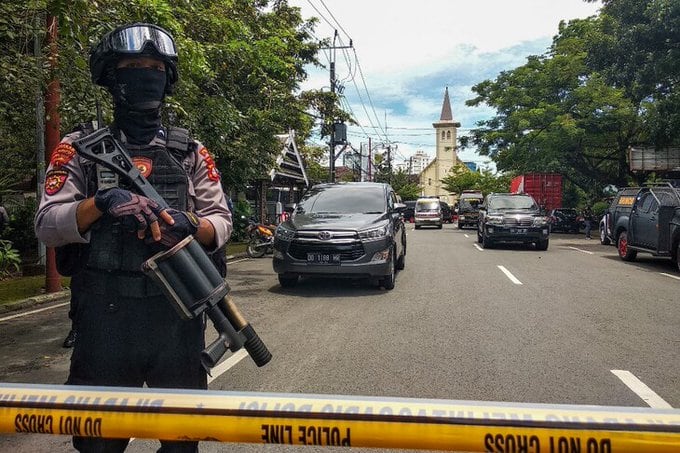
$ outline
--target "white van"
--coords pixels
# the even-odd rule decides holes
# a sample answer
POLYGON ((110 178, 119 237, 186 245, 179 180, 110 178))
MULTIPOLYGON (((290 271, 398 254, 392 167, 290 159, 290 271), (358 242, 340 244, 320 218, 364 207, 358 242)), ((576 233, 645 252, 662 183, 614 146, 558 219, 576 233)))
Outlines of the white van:
POLYGON ((416 200, 414 211, 415 229, 418 229, 422 226, 437 226, 440 230, 443 226, 443 222, 442 211, 440 201, 438 198, 420 198, 416 200))

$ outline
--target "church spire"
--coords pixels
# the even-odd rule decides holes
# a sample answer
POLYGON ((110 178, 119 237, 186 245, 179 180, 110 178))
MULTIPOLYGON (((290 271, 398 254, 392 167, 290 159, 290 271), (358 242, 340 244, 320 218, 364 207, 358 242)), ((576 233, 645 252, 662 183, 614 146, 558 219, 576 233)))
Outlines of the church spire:
POLYGON ((444 97, 441 114, 440 121, 452 121, 453 119, 448 91, 448 87, 446 87, 444 97))

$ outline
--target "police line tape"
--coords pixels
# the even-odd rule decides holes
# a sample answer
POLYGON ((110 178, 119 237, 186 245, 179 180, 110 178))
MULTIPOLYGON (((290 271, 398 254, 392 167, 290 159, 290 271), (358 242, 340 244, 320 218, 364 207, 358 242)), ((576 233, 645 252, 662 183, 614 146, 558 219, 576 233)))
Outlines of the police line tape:
POLYGON ((0 433, 34 433, 112 438, 139 438, 299 445, 454 450, 478 452, 591 452, 680 452, 680 410, 620 407, 534 404, 324 395, 308 395, 124 388, 114 387, 56 386, 21 384, 0 384, 0 433))

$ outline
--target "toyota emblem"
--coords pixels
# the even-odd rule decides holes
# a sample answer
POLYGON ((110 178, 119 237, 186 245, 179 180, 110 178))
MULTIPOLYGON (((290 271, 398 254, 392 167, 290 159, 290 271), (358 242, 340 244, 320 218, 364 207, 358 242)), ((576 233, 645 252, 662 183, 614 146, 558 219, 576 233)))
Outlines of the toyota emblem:
POLYGON ((332 238, 332 234, 330 232, 326 231, 323 231, 318 233, 318 238, 321 240, 328 240, 332 238))

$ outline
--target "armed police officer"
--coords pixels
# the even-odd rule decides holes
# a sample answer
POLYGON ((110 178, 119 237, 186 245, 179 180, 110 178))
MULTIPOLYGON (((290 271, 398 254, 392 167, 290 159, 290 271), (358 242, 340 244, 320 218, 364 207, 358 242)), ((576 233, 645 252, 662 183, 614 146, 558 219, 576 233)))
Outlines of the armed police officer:
MULTIPOLYGON (((79 254, 85 265, 78 271, 77 338, 75 342, 67 384, 206 389, 208 383, 199 357, 204 345, 204 322, 200 317, 187 321, 180 318, 155 284, 142 273, 141 266, 146 259, 191 234, 211 253, 221 250, 232 230, 232 221, 215 163, 205 147, 189 137, 185 129, 161 126, 161 107, 165 96, 171 92, 178 79, 178 56, 174 40, 166 30, 151 24, 136 23, 119 27, 106 35, 90 54, 90 69, 93 81, 109 90, 114 102, 114 122, 110 129, 124 147, 139 170, 171 207, 162 211, 154 201, 133 192, 122 178, 118 180, 111 174, 77 155, 72 142, 92 131, 85 128, 66 136, 53 152, 46 175, 44 191, 35 221, 37 236, 50 247, 81 243, 85 252, 79 254)), ((74 437, 74 445, 79 451, 116 452, 125 450, 128 439, 95 439, 74 437)), ((161 442, 161 452, 198 451, 196 442, 161 442)))

